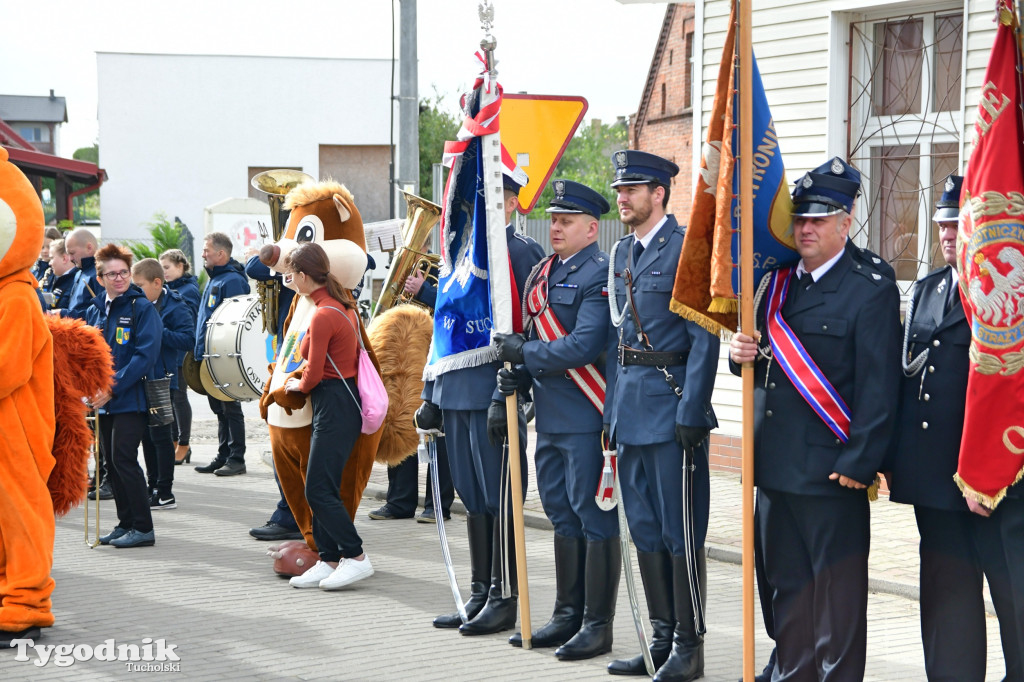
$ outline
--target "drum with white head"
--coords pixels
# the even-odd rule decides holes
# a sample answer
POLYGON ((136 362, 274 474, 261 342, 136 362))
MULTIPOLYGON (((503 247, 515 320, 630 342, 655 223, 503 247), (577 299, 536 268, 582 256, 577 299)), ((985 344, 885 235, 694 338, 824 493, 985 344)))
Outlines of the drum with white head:
POLYGON ((219 390, 231 399, 242 401, 256 400, 261 397, 265 383, 268 379, 267 366, 274 358, 273 337, 263 331, 259 297, 255 295, 244 295, 227 299, 211 314, 206 331, 206 350, 205 363, 213 383, 219 390))

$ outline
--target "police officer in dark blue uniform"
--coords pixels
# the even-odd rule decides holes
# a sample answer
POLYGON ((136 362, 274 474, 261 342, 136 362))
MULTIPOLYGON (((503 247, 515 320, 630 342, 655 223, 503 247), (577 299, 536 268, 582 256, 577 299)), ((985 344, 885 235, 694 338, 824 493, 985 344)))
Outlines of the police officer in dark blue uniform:
MULTIPOLYGON (((703 636, 698 634, 691 594, 696 587, 703 597, 706 576, 703 547, 708 523, 710 493, 708 435, 717 424, 711 402, 720 345, 719 338, 670 311, 669 306, 685 230, 671 214, 665 214, 672 178, 679 172, 675 163, 644 151, 624 150, 612 155, 620 218, 634 232, 618 241, 611 256, 614 264, 607 286, 613 292, 611 349, 617 356, 617 363, 609 359, 607 396, 604 413, 606 428, 618 446, 618 473, 631 535, 636 546, 653 630, 651 649, 659 681, 695 679, 703 674, 703 636), (683 465, 685 449, 692 455, 692 523, 693 575, 688 565, 684 514, 683 465)), ((642 655, 608 664, 610 674, 646 675, 642 655)))
MULTIPOLYGON (((956 266, 956 243, 962 176, 949 175, 932 220, 938 225, 940 248, 946 264, 916 282, 906 318, 899 420, 887 468, 891 501, 913 505, 920 535, 920 583, 921 629, 928 679, 952 679, 968 682, 985 680, 987 651, 982 565, 974 545, 977 526, 988 521, 972 513, 952 476, 957 472, 967 390, 971 331, 959 296, 956 266)), ((1004 648, 1007 670, 1021 672, 1019 651, 1016 646, 1004 648)), ((993 598, 1000 594, 996 578, 993 598)))
POLYGON ((793 234, 801 260, 788 282, 768 273, 780 287, 789 286, 779 313, 802 348, 821 371, 823 389, 832 388, 848 411, 849 425, 826 425, 826 418, 835 416, 835 410, 815 411, 796 388, 792 376, 805 385, 813 384, 797 353, 772 353, 766 333, 764 304, 756 312, 761 343, 742 333, 734 334, 730 349, 731 369, 738 375, 741 363, 755 361, 755 482, 758 487, 759 523, 767 578, 773 590, 772 610, 777 648, 776 675, 786 679, 859 680, 863 678, 866 650, 867 561, 869 546, 869 514, 866 490, 881 467, 894 426, 898 384, 895 356, 899 353, 899 294, 894 281, 853 257, 846 247, 853 203, 860 186, 860 173, 836 157, 798 180, 793 196, 793 234))
MULTIPOLYGON (((450 371, 425 384, 422 396, 424 400, 416 415, 417 426, 427 430, 442 427, 446 436, 450 468, 455 489, 466 508, 471 568, 471 596, 465 606, 470 621, 463 625, 458 614, 447 614, 434 619, 434 627, 459 629, 463 635, 489 634, 512 628, 516 622, 518 594, 515 560, 509 562, 510 598, 502 598, 504 579, 499 525, 494 522, 499 515, 503 456, 499 433, 488 429, 488 413, 499 406, 504 420, 504 404, 492 403, 495 375, 501 364, 496 361, 480 366, 450 371)), ((509 221, 518 204, 518 193, 521 186, 506 173, 504 177, 504 203, 507 244, 516 290, 521 298, 529 272, 544 256, 543 248, 534 240, 518 233, 509 221)), ((527 476, 525 419, 520 415, 520 454, 523 488, 525 493, 527 476)), ((507 556, 513 557, 510 532, 507 556)))
MULTIPOLYGON (((554 254, 534 267, 525 289, 528 340, 521 334, 495 335, 500 358, 517 366, 514 372, 499 371, 499 393, 510 395, 522 383, 534 392, 537 438, 535 457, 537 483, 544 510, 554 527, 556 602, 551 620, 531 636, 534 648, 558 646, 555 655, 562 660, 588 659, 610 651, 621 558, 616 514, 597 507, 595 496, 604 462, 601 440, 606 346, 609 320, 607 297, 608 256, 598 247, 599 217, 611 208, 601 194, 580 183, 558 179, 552 183, 555 196, 546 212, 551 213, 551 241, 554 254)), ((509 639, 514 646, 522 646, 520 633, 509 639)))

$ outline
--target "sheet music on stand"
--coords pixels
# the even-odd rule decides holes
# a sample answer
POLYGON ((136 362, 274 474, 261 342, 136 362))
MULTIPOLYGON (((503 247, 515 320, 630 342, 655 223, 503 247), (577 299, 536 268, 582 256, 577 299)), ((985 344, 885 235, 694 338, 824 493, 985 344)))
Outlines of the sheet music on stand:
POLYGON ((388 219, 364 224, 364 231, 368 251, 393 252, 405 245, 402 232, 406 219, 388 219))

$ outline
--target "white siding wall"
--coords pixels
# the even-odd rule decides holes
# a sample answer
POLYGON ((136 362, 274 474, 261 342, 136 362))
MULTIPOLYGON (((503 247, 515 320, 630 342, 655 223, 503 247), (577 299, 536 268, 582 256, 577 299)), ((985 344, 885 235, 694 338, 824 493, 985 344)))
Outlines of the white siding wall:
MULTIPOLYGON (((881 11, 888 16, 935 8, 949 9, 958 5, 917 2, 840 2, 817 1, 794 3, 783 0, 764 0, 753 5, 753 46, 771 109, 790 181, 822 163, 831 154, 845 154, 849 45, 849 23, 881 11)), ((969 157, 976 109, 995 30, 992 3, 967 0, 964 110, 965 126, 964 167, 969 157)), ((730 9, 728 0, 712 0, 697 11, 701 40, 700 91, 700 131, 694 131, 695 139, 704 140, 710 117, 730 9)), ((719 434, 740 436, 740 380, 728 371, 727 346, 724 342, 713 401, 720 424, 719 434)))
POLYGON ((203 208, 226 198, 248 196, 248 166, 293 166, 319 176, 319 145, 389 145, 390 67, 389 60, 321 59, 226 56, 97 53, 100 163, 111 179, 101 187, 104 241, 146 237, 143 225, 159 210, 181 217, 198 239, 203 232, 203 208))

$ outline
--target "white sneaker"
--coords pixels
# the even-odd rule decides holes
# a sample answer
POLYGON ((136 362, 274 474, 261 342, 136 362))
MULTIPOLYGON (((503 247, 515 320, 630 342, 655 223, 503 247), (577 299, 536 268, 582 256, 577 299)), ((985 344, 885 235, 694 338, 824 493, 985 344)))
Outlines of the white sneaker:
POLYGON ((317 561, 316 564, 301 575, 290 578, 289 583, 292 587, 299 588, 313 588, 318 587, 321 581, 332 575, 335 569, 323 561, 317 561))
POLYGON ((336 590, 373 575, 374 570, 368 556, 361 561, 345 558, 341 559, 337 568, 327 577, 320 581, 319 586, 321 590, 336 590))

